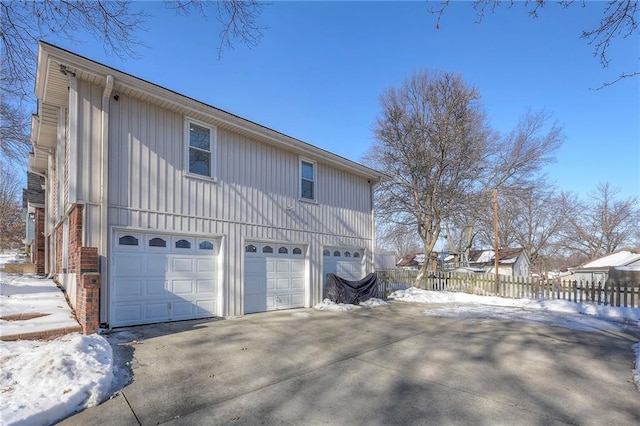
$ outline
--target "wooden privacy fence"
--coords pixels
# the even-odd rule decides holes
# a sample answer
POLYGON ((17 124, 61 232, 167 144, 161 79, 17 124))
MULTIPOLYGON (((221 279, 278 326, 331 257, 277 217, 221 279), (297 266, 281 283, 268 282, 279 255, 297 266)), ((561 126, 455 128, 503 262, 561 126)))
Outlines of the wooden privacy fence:
MULTIPOLYGON (((605 282, 589 282, 565 280, 544 280, 532 277, 518 277, 500 276, 497 283, 494 274, 460 275, 452 273, 437 273, 422 278, 419 283, 419 288, 428 290, 465 292, 471 294, 512 298, 527 298, 535 300, 546 299, 556 299, 579 303, 584 302, 620 307, 640 307, 640 283, 616 282, 609 280, 605 282)), ((378 271, 378 277, 381 293, 385 296, 396 290, 408 288, 414 286, 419 272, 415 270, 396 269, 389 271, 378 271)))

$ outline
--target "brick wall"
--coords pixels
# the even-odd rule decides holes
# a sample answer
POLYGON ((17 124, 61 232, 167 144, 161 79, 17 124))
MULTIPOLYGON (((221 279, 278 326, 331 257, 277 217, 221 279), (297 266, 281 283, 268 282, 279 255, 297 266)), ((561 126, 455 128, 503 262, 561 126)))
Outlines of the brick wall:
POLYGON ((62 271, 62 262, 63 226, 61 225, 57 228, 55 234, 57 243, 56 252, 56 259, 59 255, 57 272, 63 272, 76 275, 76 302, 75 311, 76 317, 82 328, 84 334, 97 333, 99 325, 99 305, 101 281, 101 276, 99 270, 98 248, 94 247, 82 247, 82 241, 83 205, 75 204, 69 212, 68 258, 66 271, 62 271))
POLYGON ((38 274, 42 274, 46 273, 45 267, 46 263, 46 250, 45 252, 46 243, 44 234, 45 230, 44 226, 45 222, 45 212, 44 208, 35 208, 35 224, 34 237, 31 254, 32 258, 32 262, 35 266, 35 272, 38 274))
POLYGON ((55 269, 53 272, 57 274, 63 273, 67 272, 62 268, 63 262, 63 244, 64 240, 63 235, 64 227, 61 221, 54 230, 53 237, 55 240, 55 269))

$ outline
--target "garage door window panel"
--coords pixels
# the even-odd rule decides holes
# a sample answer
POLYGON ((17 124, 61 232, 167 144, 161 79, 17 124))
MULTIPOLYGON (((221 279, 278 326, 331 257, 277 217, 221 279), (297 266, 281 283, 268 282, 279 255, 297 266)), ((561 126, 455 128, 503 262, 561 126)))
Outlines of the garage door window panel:
POLYGON ((166 239, 158 237, 152 237, 154 238, 150 238, 148 242, 148 246, 151 248, 166 248, 167 244, 166 239))
POLYGON ((214 244, 214 243, 208 240, 203 240, 199 242, 198 246, 199 250, 214 250, 215 245, 214 244))
POLYGON ((180 239, 176 241, 174 245, 176 249, 188 249, 190 250, 192 246, 192 242, 188 240, 184 239, 180 239))
POLYGON ((118 238, 118 245, 121 246, 135 247, 139 245, 139 238, 137 238, 132 235, 124 235, 118 238))

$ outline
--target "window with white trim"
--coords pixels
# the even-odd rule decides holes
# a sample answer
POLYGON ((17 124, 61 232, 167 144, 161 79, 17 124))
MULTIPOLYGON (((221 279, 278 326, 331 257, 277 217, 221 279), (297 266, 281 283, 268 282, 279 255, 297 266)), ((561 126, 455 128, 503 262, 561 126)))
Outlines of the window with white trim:
POLYGON ((300 198, 302 199, 314 201, 316 200, 316 190, 315 186, 316 178, 316 163, 305 159, 300 159, 300 198))
POLYGON ((185 168, 189 174, 197 175, 211 178, 215 177, 214 170, 216 139, 216 127, 188 119, 185 122, 185 135, 186 143, 185 168))

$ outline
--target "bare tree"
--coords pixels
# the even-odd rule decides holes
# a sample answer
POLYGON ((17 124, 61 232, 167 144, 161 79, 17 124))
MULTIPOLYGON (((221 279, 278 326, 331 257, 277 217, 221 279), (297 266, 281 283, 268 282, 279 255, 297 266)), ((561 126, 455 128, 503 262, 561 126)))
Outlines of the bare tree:
POLYGON ((622 200, 616 198, 619 192, 608 183, 600 183, 594 191, 589 194, 589 201, 576 201, 572 208, 572 213, 567 215, 567 227, 563 235, 565 248, 582 254, 590 260, 618 250, 634 243, 640 219, 640 209, 637 196, 622 200))
MULTIPOLYGON (((80 42, 79 34, 87 34, 103 43, 106 52, 121 57, 137 57, 143 45, 136 35, 143 28, 149 14, 129 0, 95 0, 91 1, 71 0, 44 0, 40 1, 0 1, 0 35, 2 42, 0 49, 0 96, 2 100, 2 133, 0 137, 0 151, 8 158, 22 157, 29 148, 28 134, 24 132, 24 122, 29 122, 30 109, 34 101, 32 92, 35 78, 37 41, 55 35, 76 42, 80 42)), ((255 0, 226 0, 215 2, 192 0, 167 1, 167 6, 181 13, 197 13, 206 18, 207 9, 215 6, 215 16, 221 24, 218 57, 222 56, 224 49, 233 48, 235 40, 252 48, 259 43, 264 29, 257 24, 263 5, 255 0)))
MULTIPOLYGON (((527 112, 514 131, 500 138, 489 128, 486 117, 480 106, 480 96, 476 90, 465 84, 459 75, 421 71, 405 80, 400 89, 390 88, 381 97, 382 112, 375 125, 376 141, 367 156, 367 161, 396 179, 379 184, 376 194, 376 207, 378 216, 388 223, 404 224, 413 227, 423 243, 425 255, 429 258, 444 226, 464 224, 465 229, 456 231, 461 235, 474 236, 476 223, 488 201, 491 190, 495 188, 513 192, 532 187, 535 175, 542 166, 553 159, 553 153, 562 141, 562 130, 555 124, 549 128, 547 114, 527 112)), ((418 279, 427 271, 430 265, 426 262, 418 279)), ((467 249, 471 247, 468 243, 462 245, 467 249)))
POLYGON ((383 223, 383 224, 378 222, 376 228, 379 232, 378 241, 379 246, 383 247, 391 251, 393 251, 397 258, 400 258, 408 254, 412 254, 416 253, 422 249, 420 249, 421 243, 414 227, 411 227, 406 224, 383 223))
MULTIPOLYGON (((618 38, 627 38, 638 34, 637 14, 638 10, 638 0, 609 0, 603 12, 603 16, 598 25, 594 28, 582 31, 581 38, 585 39, 589 45, 594 46, 593 55, 598 57, 603 68, 608 67, 610 63, 609 50, 613 41, 618 38)), ((532 18, 538 18, 540 11, 550 1, 546 0, 526 0, 520 3, 513 0, 504 1, 496 0, 475 0, 471 3, 477 14, 477 22, 481 22, 487 12, 493 12, 504 3, 508 3, 509 7, 513 7, 517 3, 525 7, 532 18)), ((441 0, 438 7, 432 7, 429 12, 437 15, 436 29, 440 27, 443 15, 450 3, 450 0, 441 0)), ((623 79, 640 75, 640 70, 633 70, 629 72, 622 73, 613 81, 604 83, 600 88, 613 84, 623 79)), ((587 7, 589 2, 583 0, 579 1, 571 0, 561 0, 556 2, 563 7, 567 8, 577 3, 583 7, 587 7)))
MULTIPOLYGON (((500 198, 511 200, 522 196, 526 197, 538 187, 544 186, 544 180, 538 173, 544 166, 554 161, 554 154, 564 140, 562 129, 556 122, 551 123, 552 116, 543 111, 528 110, 512 131, 499 138, 489 147, 487 157, 487 175, 476 177, 481 189, 469 195, 464 204, 465 210, 458 211, 454 217, 450 219, 452 228, 459 227, 465 231, 458 230, 458 235, 466 239, 459 242, 460 251, 468 254, 474 243, 474 237, 481 246, 493 246, 493 214, 491 202, 491 193, 494 188, 498 190, 500 198)), ((512 229, 518 220, 518 211, 507 203, 502 202, 499 225, 503 229, 512 229)), ((505 248, 517 242, 514 233, 499 232, 499 246, 505 248)))
MULTIPOLYGON (((499 227, 500 247, 521 247, 526 250, 534 269, 540 273, 544 273, 551 259, 556 256, 561 249, 559 238, 565 225, 567 216, 571 211, 571 204, 563 193, 559 195, 544 180, 540 180, 535 187, 521 190, 517 193, 511 192, 499 197, 500 212, 499 219, 499 227)), ((478 226, 482 242, 490 247, 493 243, 493 212, 488 207, 478 226)))
POLYGON ((20 247, 25 236, 25 224, 22 218, 22 212, 20 196, 21 192, 20 182, 15 174, 4 161, 0 161, 0 251, 4 251, 20 247))
POLYGON ((11 104, 9 98, 4 95, 0 101, 0 158, 4 158, 15 163, 24 165, 26 161, 26 155, 29 151, 30 147, 30 143, 28 114, 20 108, 19 104, 11 104))
MULTIPOLYGON (((487 152, 493 136, 488 126, 486 117, 479 104, 480 96, 476 90, 466 85, 459 75, 447 73, 432 73, 421 71, 406 79, 400 89, 390 88, 381 96, 382 114, 377 120, 375 128, 376 141, 366 158, 370 163, 396 179, 379 184, 376 194, 376 204, 379 217, 390 223, 404 224, 414 227, 423 244, 425 255, 429 258, 440 234, 443 221, 465 202, 468 195, 474 191, 478 176, 486 175, 486 164, 487 152)), ((420 276, 426 272, 430 262, 424 262, 420 276)))

